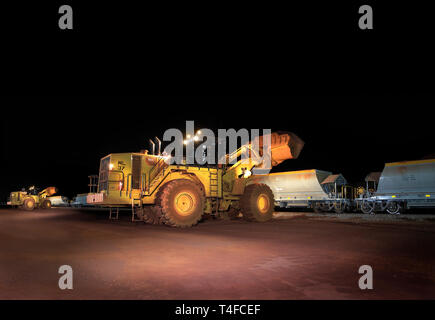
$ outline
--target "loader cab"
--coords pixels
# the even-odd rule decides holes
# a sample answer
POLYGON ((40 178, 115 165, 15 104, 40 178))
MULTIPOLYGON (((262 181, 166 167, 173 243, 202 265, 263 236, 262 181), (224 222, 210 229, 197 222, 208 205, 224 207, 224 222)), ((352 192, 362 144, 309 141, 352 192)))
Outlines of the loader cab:
POLYGON ((30 186, 27 190, 28 191, 26 191, 28 195, 38 195, 38 193, 39 189, 34 186, 30 186))
POLYGON ((130 165, 127 161, 127 157, 123 157, 122 154, 111 154, 101 159, 100 164, 98 191, 107 193, 119 191, 117 192, 121 192, 124 188, 125 174, 125 170, 129 171, 130 165), (129 166, 129 168, 126 167, 129 166))
POLYGON ((145 153, 120 153, 116 154, 111 154, 101 159, 98 186, 98 192, 120 197, 130 197, 131 192, 145 192, 147 187, 152 179, 159 174, 162 169, 168 166, 164 157, 145 153))

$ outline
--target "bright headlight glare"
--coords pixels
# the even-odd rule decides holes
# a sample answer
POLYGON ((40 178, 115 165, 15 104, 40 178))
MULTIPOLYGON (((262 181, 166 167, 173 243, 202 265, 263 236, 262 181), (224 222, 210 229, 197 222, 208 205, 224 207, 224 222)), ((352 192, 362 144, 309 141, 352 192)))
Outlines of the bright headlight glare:
POLYGON ((252 172, 249 170, 245 170, 244 174, 244 178, 247 178, 251 176, 252 172))

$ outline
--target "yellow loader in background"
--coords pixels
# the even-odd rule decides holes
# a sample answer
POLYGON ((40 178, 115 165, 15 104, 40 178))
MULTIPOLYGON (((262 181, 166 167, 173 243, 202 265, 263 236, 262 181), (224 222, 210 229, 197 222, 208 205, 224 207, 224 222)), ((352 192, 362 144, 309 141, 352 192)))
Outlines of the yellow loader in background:
POLYGON ((50 209, 52 206, 51 201, 46 198, 57 193, 57 189, 54 187, 49 187, 39 192, 35 186, 31 186, 26 190, 11 192, 9 202, 8 200, 7 204, 14 207, 18 207, 28 211, 32 211, 36 208, 46 209, 50 209))

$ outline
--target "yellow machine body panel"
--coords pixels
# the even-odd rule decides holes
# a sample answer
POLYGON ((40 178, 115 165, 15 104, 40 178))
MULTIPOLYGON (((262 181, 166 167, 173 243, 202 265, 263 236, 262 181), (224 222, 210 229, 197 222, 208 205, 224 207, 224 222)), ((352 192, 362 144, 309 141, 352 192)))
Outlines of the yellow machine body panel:
POLYGON ((23 203, 25 199, 30 197, 34 199, 36 204, 38 204, 40 198, 36 195, 30 195, 23 191, 17 191, 15 192, 11 192, 10 195, 10 200, 8 203, 8 205, 17 206, 21 206, 23 203))
POLYGON ((88 202, 97 205, 118 206, 124 206, 139 202, 143 204, 154 204, 157 193, 160 187, 172 180, 183 179, 193 180, 201 185, 206 197, 222 197, 222 169, 200 166, 176 165, 168 165, 163 156, 150 155, 142 153, 119 153, 108 155, 101 160, 100 167, 98 194, 88 196, 88 202))

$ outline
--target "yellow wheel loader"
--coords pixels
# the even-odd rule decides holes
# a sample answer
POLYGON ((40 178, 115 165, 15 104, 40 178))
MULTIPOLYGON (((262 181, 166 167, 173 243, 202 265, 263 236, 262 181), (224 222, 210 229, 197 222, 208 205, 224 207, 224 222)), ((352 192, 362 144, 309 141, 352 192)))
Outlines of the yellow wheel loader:
MULTIPOLYGON (((163 224, 176 227, 190 227, 198 223, 205 214, 223 217, 234 217, 242 214, 243 218, 249 221, 263 222, 271 219, 274 209, 274 199, 272 191, 267 185, 259 183, 249 184, 249 176, 254 167, 264 168, 265 154, 259 154, 254 146, 259 146, 262 151, 262 136, 258 139, 244 145, 232 154, 226 155, 223 164, 212 166, 168 164, 167 156, 150 154, 146 152, 136 153, 119 153, 111 154, 101 159, 100 164, 98 193, 88 196, 87 200, 89 204, 112 208, 127 207, 132 206, 132 220, 140 220, 153 224, 163 224), (242 160, 238 160, 243 155, 249 155, 242 160)), ((293 133, 285 133, 272 133, 270 138, 271 142, 267 151, 271 166, 275 166, 287 159, 296 159, 305 143, 293 133)))
POLYGON ((11 192, 10 199, 7 204, 12 206, 21 208, 28 211, 32 211, 36 208, 46 209, 50 209, 52 205, 50 200, 46 198, 58 192, 55 187, 49 187, 45 189, 40 192, 38 192, 35 186, 31 186, 26 190, 11 192))

